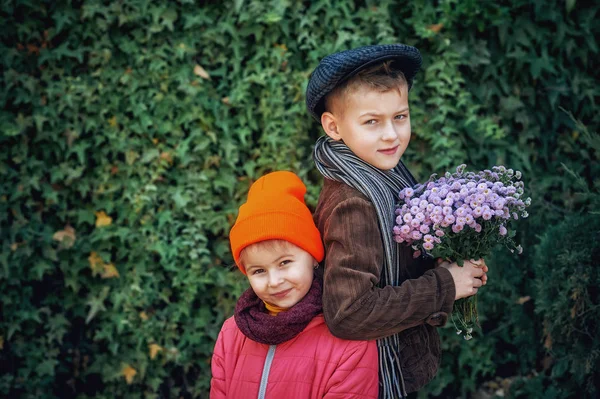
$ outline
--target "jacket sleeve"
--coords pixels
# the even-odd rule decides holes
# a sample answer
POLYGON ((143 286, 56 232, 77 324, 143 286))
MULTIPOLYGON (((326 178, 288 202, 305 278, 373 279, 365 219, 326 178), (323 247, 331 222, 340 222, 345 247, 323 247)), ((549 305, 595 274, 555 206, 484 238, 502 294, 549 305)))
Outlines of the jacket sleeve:
POLYGON ((210 399, 219 399, 227 397, 226 379, 225 366, 225 360, 224 358, 225 354, 222 330, 218 337, 213 353, 211 361, 211 372, 212 376, 211 378, 210 399))
POLYGON ((341 359, 327 385, 324 397, 326 399, 377 399, 378 395, 378 355, 375 341, 350 341, 349 345, 344 351, 341 359))
MULTIPOLYGON (((420 278, 406 280, 399 286, 378 287, 384 259, 384 254, 376 212, 373 204, 364 198, 352 197, 341 202, 334 208, 322 227, 322 231, 326 254, 324 273, 323 309, 326 322, 333 335, 344 339, 363 340, 378 339, 424 323, 439 327, 445 323, 454 303, 455 287, 453 279, 449 271, 443 267, 427 270, 420 278)), ((399 262, 413 261, 402 257, 399 262)))

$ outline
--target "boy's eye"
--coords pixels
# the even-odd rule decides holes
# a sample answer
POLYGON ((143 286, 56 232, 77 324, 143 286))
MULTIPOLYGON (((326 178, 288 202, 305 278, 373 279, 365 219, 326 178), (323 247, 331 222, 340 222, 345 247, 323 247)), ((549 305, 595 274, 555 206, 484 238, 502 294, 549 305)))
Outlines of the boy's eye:
POLYGON ((400 120, 402 120, 406 118, 407 116, 403 114, 399 114, 401 115, 397 115, 395 118, 395 119, 400 120))
POLYGON ((372 119, 367 121, 363 124, 368 125, 374 125, 377 121, 374 119, 372 119))

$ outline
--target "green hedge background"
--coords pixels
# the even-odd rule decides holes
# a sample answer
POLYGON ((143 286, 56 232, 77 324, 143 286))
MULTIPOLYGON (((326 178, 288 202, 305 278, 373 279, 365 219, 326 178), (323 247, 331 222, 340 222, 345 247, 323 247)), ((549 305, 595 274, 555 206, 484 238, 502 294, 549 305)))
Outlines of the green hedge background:
POLYGON ((314 207, 322 181, 312 164, 311 145, 322 132, 305 111, 304 92, 309 74, 325 54, 361 45, 402 42, 419 47, 425 60, 411 93, 413 138, 405 159, 421 180, 464 162, 475 170, 501 164, 522 171, 532 206, 518 233, 526 252, 520 257, 501 251, 490 259, 490 282, 479 298, 483 334, 468 342, 460 340, 451 328, 443 329, 444 366, 420 396, 545 398, 594 397, 600 389, 599 215, 599 73, 600 3, 569 0, 482 2, 471 0, 412 1, 290 0, 169 1, 149 0, 29 1, 5 0, 1 6, 0 171, 0 396, 14 398, 204 398, 208 396, 211 352, 222 322, 231 315, 236 298, 247 284, 231 265, 227 234, 250 183, 269 170, 295 170, 309 186, 308 202, 314 207))

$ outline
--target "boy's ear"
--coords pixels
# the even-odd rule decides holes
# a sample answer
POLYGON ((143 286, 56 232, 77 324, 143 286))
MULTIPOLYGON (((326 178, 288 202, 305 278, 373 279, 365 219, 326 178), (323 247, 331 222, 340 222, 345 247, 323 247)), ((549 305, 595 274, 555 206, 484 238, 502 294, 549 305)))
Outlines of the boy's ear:
POLYGON ((339 133, 337 122, 335 116, 330 112, 324 112, 321 116, 321 124, 326 134, 334 140, 338 141, 342 139, 339 133))

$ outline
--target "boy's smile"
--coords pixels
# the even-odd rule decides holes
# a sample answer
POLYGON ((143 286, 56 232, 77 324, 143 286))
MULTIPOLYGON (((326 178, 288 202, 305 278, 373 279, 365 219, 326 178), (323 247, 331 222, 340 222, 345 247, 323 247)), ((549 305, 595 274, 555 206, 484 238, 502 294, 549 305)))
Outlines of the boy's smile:
POLYGON ((407 85, 403 84, 399 89, 382 92, 364 85, 358 87, 338 98, 331 112, 324 112, 321 118, 322 125, 326 133, 334 140, 341 140, 362 160, 382 170, 388 170, 395 167, 404 153, 410 140, 411 132, 407 85))

